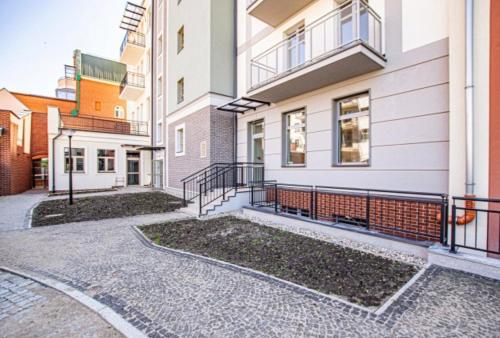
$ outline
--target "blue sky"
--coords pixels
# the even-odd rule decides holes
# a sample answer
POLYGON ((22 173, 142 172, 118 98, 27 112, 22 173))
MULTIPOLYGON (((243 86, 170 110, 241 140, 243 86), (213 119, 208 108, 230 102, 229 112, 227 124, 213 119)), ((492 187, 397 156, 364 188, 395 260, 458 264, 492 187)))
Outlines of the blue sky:
POLYGON ((64 75, 64 64, 72 64, 72 56, 74 48, 88 53, 117 60, 119 56, 119 48, 125 32, 119 26, 124 9, 126 0, 0 0, 0 88, 5 87, 10 90, 35 94, 54 96, 58 78, 64 75))

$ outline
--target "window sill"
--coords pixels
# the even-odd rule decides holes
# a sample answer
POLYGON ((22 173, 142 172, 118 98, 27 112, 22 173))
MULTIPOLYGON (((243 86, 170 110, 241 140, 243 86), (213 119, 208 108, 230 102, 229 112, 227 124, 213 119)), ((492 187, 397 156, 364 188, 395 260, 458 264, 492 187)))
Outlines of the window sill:
POLYGON ((348 168, 365 167, 369 167, 372 165, 368 164, 364 164, 358 163, 360 164, 332 164, 332 167, 335 168, 348 168))
POLYGON ((175 153, 175 157, 180 157, 185 156, 185 155, 184 151, 183 153, 175 153))
POLYGON ((305 164, 301 164, 299 165, 283 165, 280 167, 285 168, 305 168, 306 166, 305 164))
POLYGON ((116 173, 116 172, 117 171, 99 171, 96 173, 101 174, 116 173))

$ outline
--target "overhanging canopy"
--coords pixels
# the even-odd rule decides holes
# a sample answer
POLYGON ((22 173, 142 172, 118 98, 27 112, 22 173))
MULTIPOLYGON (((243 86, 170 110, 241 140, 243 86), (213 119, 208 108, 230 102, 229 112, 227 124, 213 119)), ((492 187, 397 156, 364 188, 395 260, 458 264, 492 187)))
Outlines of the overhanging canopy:
POLYGON ((127 2, 120 26, 120 28, 130 31, 136 31, 143 16, 146 9, 143 7, 130 2, 127 2))
POLYGON ((242 97, 235 100, 218 107, 217 108, 218 110, 230 112, 235 113, 242 114, 251 109, 255 110, 260 107, 266 105, 270 106, 270 102, 261 101, 245 97, 242 97))

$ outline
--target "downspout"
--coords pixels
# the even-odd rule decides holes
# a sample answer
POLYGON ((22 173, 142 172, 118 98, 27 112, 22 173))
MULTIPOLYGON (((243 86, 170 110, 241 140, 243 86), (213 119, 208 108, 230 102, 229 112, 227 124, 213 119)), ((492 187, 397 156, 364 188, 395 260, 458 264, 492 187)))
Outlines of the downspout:
POLYGON ((52 192, 55 192, 55 150, 55 143, 56 139, 60 137, 62 135, 62 131, 63 130, 59 129, 58 133, 52 140, 52 173, 51 171, 52 179, 52 192))
POLYGON ((151 58, 150 62, 151 72, 150 70, 151 78, 151 97, 150 101, 151 105, 150 121, 151 139, 151 168, 150 187, 153 187, 154 161, 155 150, 154 149, 154 125, 153 127, 154 119, 154 111, 155 103, 154 105, 155 100, 154 85, 155 81, 154 80, 155 76, 154 69, 155 62, 154 61, 155 55, 154 51, 155 33, 155 4, 156 0, 152 0, 151 5, 151 58))
MULTIPOLYGON (((474 198, 474 145, 474 89, 473 44, 473 16, 474 0, 466 0, 465 25, 465 113, 465 130, 466 152, 465 174, 466 178, 465 183, 465 198, 474 198)), ((473 200, 465 200, 465 210, 464 214, 456 218, 456 225, 465 225, 473 221, 476 216, 476 212, 474 211, 475 203, 473 200)), ((453 220, 450 215, 448 222, 451 224, 453 220)), ((437 218, 440 223, 441 214, 438 214, 437 218)))
MULTIPOLYGON (((237 0, 233 0, 233 42, 234 46, 233 51, 233 96, 235 99, 237 95, 237 54, 237 28, 238 30, 237 23, 237 0)), ((233 125, 234 131, 233 135, 234 141, 233 139, 234 145, 233 143, 234 151, 233 149, 234 159, 235 164, 238 160, 237 147, 237 142, 238 114, 234 114, 234 127, 233 125)))
MULTIPOLYGON (((466 123, 465 127, 466 149, 466 167, 465 198, 475 198, 474 191, 475 186, 474 177, 474 86, 473 45, 473 31, 474 0, 466 0, 466 27, 465 56, 466 60, 465 99, 465 105, 466 123)), ((473 200, 465 200, 465 206, 466 210, 462 216, 457 217, 456 224, 461 225, 465 225, 473 221, 476 216, 476 212, 474 211, 475 203, 473 200)))

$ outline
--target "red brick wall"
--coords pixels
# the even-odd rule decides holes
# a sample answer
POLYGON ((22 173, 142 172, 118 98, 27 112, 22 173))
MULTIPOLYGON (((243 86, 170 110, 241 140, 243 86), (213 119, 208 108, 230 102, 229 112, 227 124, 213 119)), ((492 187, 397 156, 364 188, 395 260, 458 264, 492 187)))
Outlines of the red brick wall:
MULTIPOLYGON (((369 206, 369 216, 370 230, 375 230, 382 233, 415 240, 439 241, 441 224, 437 219, 441 209, 440 203, 423 201, 412 201, 395 198, 386 198, 371 196, 369 206)), ((363 225, 366 224, 366 214, 367 201, 365 196, 357 194, 336 194, 318 191, 316 194, 315 215, 318 220, 333 222, 337 221, 363 225)), ((311 192, 282 188, 278 188, 278 203, 282 209, 291 208, 310 210, 311 206, 311 192)), ((274 186, 266 189, 266 203, 273 203, 275 199, 274 186)))
POLYGON ((38 112, 32 112, 31 117, 31 154, 32 158, 41 158, 48 157, 48 143, 47 120, 47 114, 38 112))
MULTIPOLYGON (((500 97, 500 67, 500 19, 498 19, 500 15, 500 1, 496 0, 492 0, 490 4, 491 8, 490 13, 490 111, 489 113, 490 123, 489 166, 489 194, 490 198, 500 198, 500 97)), ((500 221, 497 214, 491 213, 489 217, 488 236, 488 249, 492 251, 496 251, 500 250, 500 221)), ((500 205, 491 203, 489 207, 493 210, 500 210, 500 205)), ((500 259, 500 255, 489 255, 500 259)))
POLYGON ((12 113, 7 111, 0 111, 0 127, 6 128, 3 136, 0 137, 0 195, 16 194, 30 189, 32 176, 31 170, 31 159, 30 154, 23 153, 23 147, 17 145, 17 133, 18 129, 17 125, 11 123, 11 117, 12 113))

